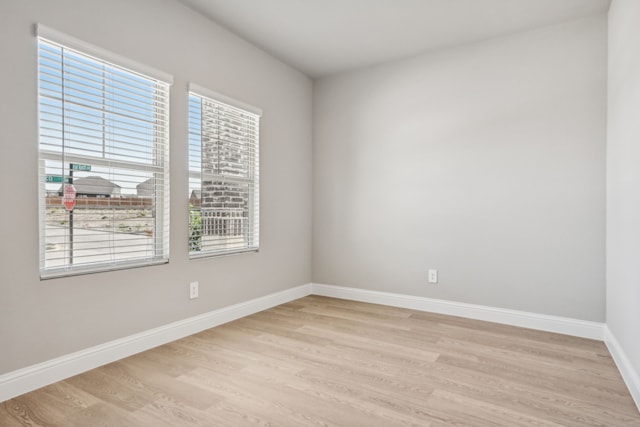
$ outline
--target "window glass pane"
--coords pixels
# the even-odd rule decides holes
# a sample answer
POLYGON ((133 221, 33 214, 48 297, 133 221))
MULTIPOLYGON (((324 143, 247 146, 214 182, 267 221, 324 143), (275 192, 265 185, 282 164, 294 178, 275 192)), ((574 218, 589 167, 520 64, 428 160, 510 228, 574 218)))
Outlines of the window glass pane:
POLYGON ((189 248, 191 256, 215 255, 256 250, 258 246, 258 126, 259 116, 209 98, 191 92, 189 100, 189 113, 190 229, 189 248))
POLYGON ((39 105, 41 209, 41 275, 45 277, 94 271, 168 260, 168 170, 168 84, 119 67, 56 43, 39 38, 39 105))

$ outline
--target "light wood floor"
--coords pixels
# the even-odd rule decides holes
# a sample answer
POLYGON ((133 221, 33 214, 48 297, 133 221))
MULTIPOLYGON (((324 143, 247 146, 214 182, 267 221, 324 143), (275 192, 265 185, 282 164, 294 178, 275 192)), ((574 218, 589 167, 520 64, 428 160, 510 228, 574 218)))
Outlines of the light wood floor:
POLYGON ((33 426, 381 426, 640 426, 640 416, 605 346, 601 342, 459 318, 315 296, 310 296, 139 354, 43 388, 0 404, 0 427, 33 426))

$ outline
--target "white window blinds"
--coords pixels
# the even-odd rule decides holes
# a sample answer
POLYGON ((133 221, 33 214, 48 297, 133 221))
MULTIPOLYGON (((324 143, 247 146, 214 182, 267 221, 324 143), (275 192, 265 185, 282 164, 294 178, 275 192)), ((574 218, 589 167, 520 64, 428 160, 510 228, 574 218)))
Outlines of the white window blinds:
POLYGON ((190 258, 254 251, 259 249, 259 126, 260 110, 191 84, 189 98, 189 250, 190 258))
MULTIPOLYGON (((167 262, 169 255, 169 142, 168 137, 169 83, 98 58, 102 52, 72 38, 39 28, 38 47, 39 107, 40 269, 43 278, 167 262), (58 39, 83 48, 82 52, 62 43, 58 39)), ((118 57, 108 54, 110 60, 118 57)), ((125 61, 129 68, 132 61, 125 61)))

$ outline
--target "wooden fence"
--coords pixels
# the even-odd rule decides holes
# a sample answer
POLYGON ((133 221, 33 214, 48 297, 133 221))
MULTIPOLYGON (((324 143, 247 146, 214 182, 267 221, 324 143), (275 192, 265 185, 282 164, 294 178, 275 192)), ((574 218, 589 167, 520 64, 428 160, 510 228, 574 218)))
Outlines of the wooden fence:
MULTIPOLYGON (((76 197, 76 208, 89 208, 93 207, 98 208, 133 209, 145 209, 153 207, 153 198, 145 197, 115 197, 111 198, 107 197, 76 197)), ((63 207, 62 201, 62 197, 58 196, 46 196, 46 207, 63 207)))

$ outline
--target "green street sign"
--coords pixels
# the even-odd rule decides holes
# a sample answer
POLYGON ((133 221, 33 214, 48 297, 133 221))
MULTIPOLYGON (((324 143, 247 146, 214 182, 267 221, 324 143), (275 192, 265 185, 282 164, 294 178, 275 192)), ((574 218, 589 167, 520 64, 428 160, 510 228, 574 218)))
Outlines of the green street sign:
MULTIPOLYGON (((45 178, 45 182, 48 183, 62 183, 63 181, 63 179, 61 175, 46 175, 45 178)), ((65 178, 64 182, 69 182, 69 177, 65 178)))
POLYGON ((81 171, 91 171, 91 165, 79 164, 77 164, 71 163, 70 166, 72 170, 81 171))

